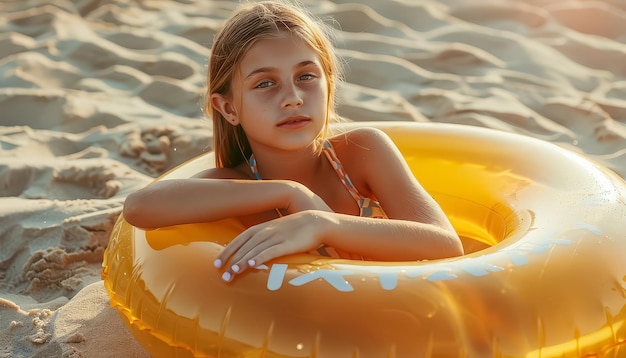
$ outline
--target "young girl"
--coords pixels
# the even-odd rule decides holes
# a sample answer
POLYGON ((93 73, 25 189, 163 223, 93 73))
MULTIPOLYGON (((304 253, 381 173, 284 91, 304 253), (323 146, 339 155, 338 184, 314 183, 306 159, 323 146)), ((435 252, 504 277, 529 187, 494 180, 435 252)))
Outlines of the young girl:
POLYGON ((230 19, 215 39, 210 60, 206 112, 212 114, 216 166, 188 179, 159 181, 128 196, 122 213, 129 223, 138 227, 151 228, 237 217, 248 228, 225 247, 214 264, 218 269, 224 267, 223 279, 229 281, 247 269, 283 255, 317 250, 321 254, 343 257, 365 257, 373 260, 396 261, 444 258, 463 254, 461 242, 442 210, 417 182, 394 144, 383 132, 374 129, 360 128, 328 138, 328 124, 335 117, 334 100, 336 82, 340 77, 340 67, 325 28, 301 8, 277 2, 268 1, 245 6, 230 19))

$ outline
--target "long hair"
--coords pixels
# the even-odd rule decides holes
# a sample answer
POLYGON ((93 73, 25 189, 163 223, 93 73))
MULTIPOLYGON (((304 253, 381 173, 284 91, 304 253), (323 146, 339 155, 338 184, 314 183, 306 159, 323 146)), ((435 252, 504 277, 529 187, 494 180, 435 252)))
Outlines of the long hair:
POLYGON ((246 135, 240 125, 235 126, 227 122, 220 112, 212 106, 210 96, 216 93, 226 96, 230 94, 232 80, 244 56, 258 40, 276 38, 286 31, 302 40, 316 52, 327 80, 328 104, 326 121, 318 140, 323 140, 327 135, 328 123, 336 117, 335 108, 335 90, 338 81, 342 79, 342 66, 331 42, 333 33, 328 26, 314 18, 301 6, 291 5, 276 1, 262 1, 262 2, 243 5, 225 24, 215 37, 209 62, 207 94, 205 98, 204 113, 212 117, 213 125, 213 149, 215 153, 217 167, 235 167, 251 156, 251 149, 246 135))

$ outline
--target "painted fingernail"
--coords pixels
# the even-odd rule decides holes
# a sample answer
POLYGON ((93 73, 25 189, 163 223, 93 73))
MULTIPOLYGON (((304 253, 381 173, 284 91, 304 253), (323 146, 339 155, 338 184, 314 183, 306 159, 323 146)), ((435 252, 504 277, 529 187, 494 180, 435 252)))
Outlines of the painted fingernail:
POLYGON ((240 271, 240 267, 236 264, 232 266, 231 265, 231 270, 236 273, 238 273, 240 271))
POLYGON ((251 267, 255 267, 256 263, 255 264, 255 260, 251 259, 249 260, 248 261, 248 265, 251 267))
POLYGON ((224 272, 222 276, 222 279, 225 281, 230 281, 231 277, 232 277, 230 273, 228 272, 224 272))
POLYGON ((214 267, 219 268, 222 266, 222 261, 220 259, 216 259, 213 264, 214 264, 214 267))

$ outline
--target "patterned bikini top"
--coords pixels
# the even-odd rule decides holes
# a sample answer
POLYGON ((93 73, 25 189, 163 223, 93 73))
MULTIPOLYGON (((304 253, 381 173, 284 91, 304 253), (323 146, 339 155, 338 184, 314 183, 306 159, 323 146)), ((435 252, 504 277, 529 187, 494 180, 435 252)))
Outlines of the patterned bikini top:
MULTIPOLYGON (((356 188, 352 183, 348 175, 344 170, 338 158, 334 149, 329 141, 325 141, 323 145, 323 151, 332 166, 343 184, 358 204, 361 217, 382 218, 388 218, 380 205, 378 201, 369 198, 360 194, 356 188)), ((253 154, 250 156, 249 162, 250 168, 256 180, 261 180, 262 179, 258 171, 257 164, 253 154)))

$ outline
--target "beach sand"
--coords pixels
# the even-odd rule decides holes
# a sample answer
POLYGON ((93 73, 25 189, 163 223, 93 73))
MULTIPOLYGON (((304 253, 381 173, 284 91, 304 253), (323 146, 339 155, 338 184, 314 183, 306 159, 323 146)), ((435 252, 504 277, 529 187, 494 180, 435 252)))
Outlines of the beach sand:
MULTIPOLYGON (((238 1, 25 0, 3 0, 0 7, 0 357, 148 357, 110 307, 99 273, 109 234, 127 194, 143 186, 165 171, 211 148, 211 124, 200 112, 206 78, 206 64, 213 36, 238 1)), ((626 2, 618 1, 519 0, 515 1, 458 0, 390 1, 368 0, 360 1, 304 1, 312 12, 339 28, 337 45, 349 68, 340 90, 339 114, 353 121, 393 120, 456 123, 519 133, 549 141, 583 154, 626 177, 626 2)))

